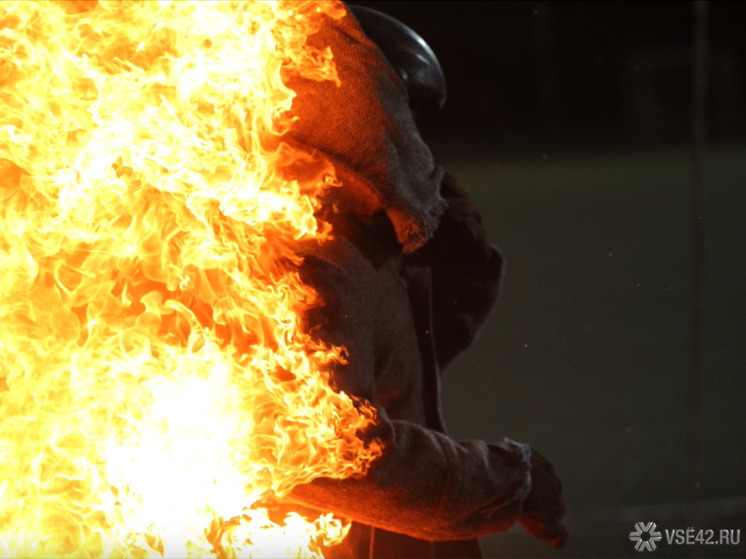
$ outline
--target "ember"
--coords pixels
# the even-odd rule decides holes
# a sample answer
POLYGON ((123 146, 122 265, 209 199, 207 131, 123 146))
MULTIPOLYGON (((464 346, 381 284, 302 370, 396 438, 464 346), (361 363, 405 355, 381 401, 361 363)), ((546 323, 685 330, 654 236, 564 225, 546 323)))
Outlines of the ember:
POLYGON ((343 541, 348 522, 328 515, 309 518, 287 511, 278 520, 275 504, 295 486, 318 477, 342 478, 362 474, 382 450, 357 439, 358 431, 376 420, 373 408, 329 387, 329 367, 343 358, 343 348, 322 346, 301 329, 299 316, 319 298, 298 278, 300 244, 323 241, 331 231, 314 217, 321 191, 337 184, 331 164, 281 140, 298 116, 292 112, 294 93, 283 84, 293 76, 338 82, 330 49, 318 51, 305 44, 323 16, 342 17, 345 8, 338 3, 284 2, 0 3, 0 425, 0 555, 12 557, 288 556, 321 557, 324 547, 343 541))

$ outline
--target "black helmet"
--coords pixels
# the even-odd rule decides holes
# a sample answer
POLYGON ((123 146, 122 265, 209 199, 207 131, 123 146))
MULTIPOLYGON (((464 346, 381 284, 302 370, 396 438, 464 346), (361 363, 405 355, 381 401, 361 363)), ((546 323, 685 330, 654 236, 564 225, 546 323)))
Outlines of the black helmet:
POLYGON ((392 17, 373 9, 359 5, 348 5, 349 9, 355 17, 364 32, 378 47, 404 83, 412 105, 416 107, 425 104, 435 104, 441 108, 446 101, 446 84, 444 74, 436 56, 424 39, 406 25, 392 17))

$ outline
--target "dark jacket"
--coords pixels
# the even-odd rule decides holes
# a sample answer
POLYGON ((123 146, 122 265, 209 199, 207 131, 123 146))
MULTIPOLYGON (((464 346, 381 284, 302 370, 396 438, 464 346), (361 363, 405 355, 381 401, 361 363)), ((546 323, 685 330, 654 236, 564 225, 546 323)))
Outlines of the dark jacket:
POLYGON ((324 219, 332 224, 334 240, 307 250, 301 272, 303 280, 318 291, 325 306, 308 310, 306 328, 325 343, 346 348, 347 364, 337 365, 332 375, 336 388, 377 408, 377 424, 359 435, 365 440, 380 440, 384 449, 364 477, 339 480, 324 478, 296 487, 289 497, 298 504, 352 519, 354 523, 344 544, 328 550, 328 557, 350 558, 479 557, 476 538, 508 529, 519 517, 523 500, 530 490, 529 448, 513 442, 456 441, 446 436, 439 410, 439 372, 473 340, 497 295, 502 266, 500 254, 488 244, 477 215, 455 183, 436 166, 414 123, 405 87, 377 47, 364 34, 352 16, 325 17, 307 43, 321 52, 328 47, 333 55, 337 79, 322 81, 290 75, 287 85, 297 93, 292 109, 298 117, 285 140, 329 160, 341 187, 329 190, 324 219))
POLYGON ((477 214, 473 211, 450 177, 446 176, 443 189, 453 197, 434 238, 418 252, 404 256, 390 221, 383 213, 368 219, 343 214, 331 215, 335 240, 307 253, 302 270, 303 279, 317 290, 326 304, 309 312, 307 326, 319 339, 346 347, 349 362, 333 371, 336 388, 373 404, 378 412, 378 424, 360 436, 382 440, 385 450, 362 479, 318 479, 293 491, 292 498, 315 509, 334 512, 355 521, 346 542, 328 552, 329 557, 361 558, 366 557, 480 557, 479 548, 475 538, 507 529, 517 520, 524 499, 530 487, 528 447, 509 441, 492 444, 474 440, 458 442, 446 436, 439 410, 439 374, 443 367, 471 342, 497 295, 502 266, 499 253, 487 244, 477 214))

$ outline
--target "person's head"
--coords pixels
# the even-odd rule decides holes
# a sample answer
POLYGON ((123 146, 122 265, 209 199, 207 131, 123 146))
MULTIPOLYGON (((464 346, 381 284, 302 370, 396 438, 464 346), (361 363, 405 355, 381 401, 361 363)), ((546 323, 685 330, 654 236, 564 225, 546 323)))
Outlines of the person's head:
POLYGON ((434 164, 432 155, 420 136, 409 104, 410 100, 406 85, 378 46, 368 38, 353 15, 348 13, 342 18, 325 17, 325 24, 307 40, 318 49, 330 47, 339 79, 339 85, 331 81, 320 81, 299 77, 290 78, 288 84, 298 94, 293 103, 293 110, 298 118, 287 135, 289 140, 317 150, 332 163, 342 184, 340 197, 345 200, 347 210, 367 217, 384 211, 392 223, 404 251, 411 252, 426 242, 435 230, 447 203, 438 195, 443 171, 434 164))

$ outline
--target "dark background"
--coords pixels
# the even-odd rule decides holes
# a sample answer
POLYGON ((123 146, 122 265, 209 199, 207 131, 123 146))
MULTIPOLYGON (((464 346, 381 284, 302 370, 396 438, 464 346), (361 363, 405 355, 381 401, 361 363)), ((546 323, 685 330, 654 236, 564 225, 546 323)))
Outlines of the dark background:
MULTIPOLYGON (((682 140, 687 134, 691 87, 690 51, 693 31, 693 7, 691 2, 413 2, 359 1, 351 3, 373 7, 400 20, 418 32, 436 52, 448 80, 448 107, 441 114, 422 123, 423 133, 431 137, 479 137, 505 147, 503 154, 540 145, 542 134, 554 133, 562 137, 561 145, 581 143, 580 132, 590 135, 591 146, 601 140, 613 146, 631 146, 644 141, 682 140)), ((711 82, 711 131, 714 140, 744 136, 744 54, 746 50, 746 9, 741 2, 710 2, 709 45, 712 53, 711 82)))
POLYGON ((494 440, 506 436, 530 443, 550 458, 563 479, 570 539, 564 550, 554 551, 516 529, 483 541, 488 557, 746 557, 746 414, 744 410, 746 358, 744 240, 746 236, 746 6, 740 2, 709 2, 708 114, 703 186, 706 191, 703 264, 702 365, 694 384, 689 376, 691 307, 692 70, 693 2, 358 2, 392 15, 420 33, 438 55, 448 81, 448 100, 444 110, 425 114, 420 126, 437 159, 467 187, 508 262, 502 297, 476 344, 449 369, 443 383, 444 411, 453 437, 494 440), (660 542, 655 552, 636 552, 628 537, 636 522, 652 522, 660 529, 741 529, 738 546, 683 546, 660 542))

